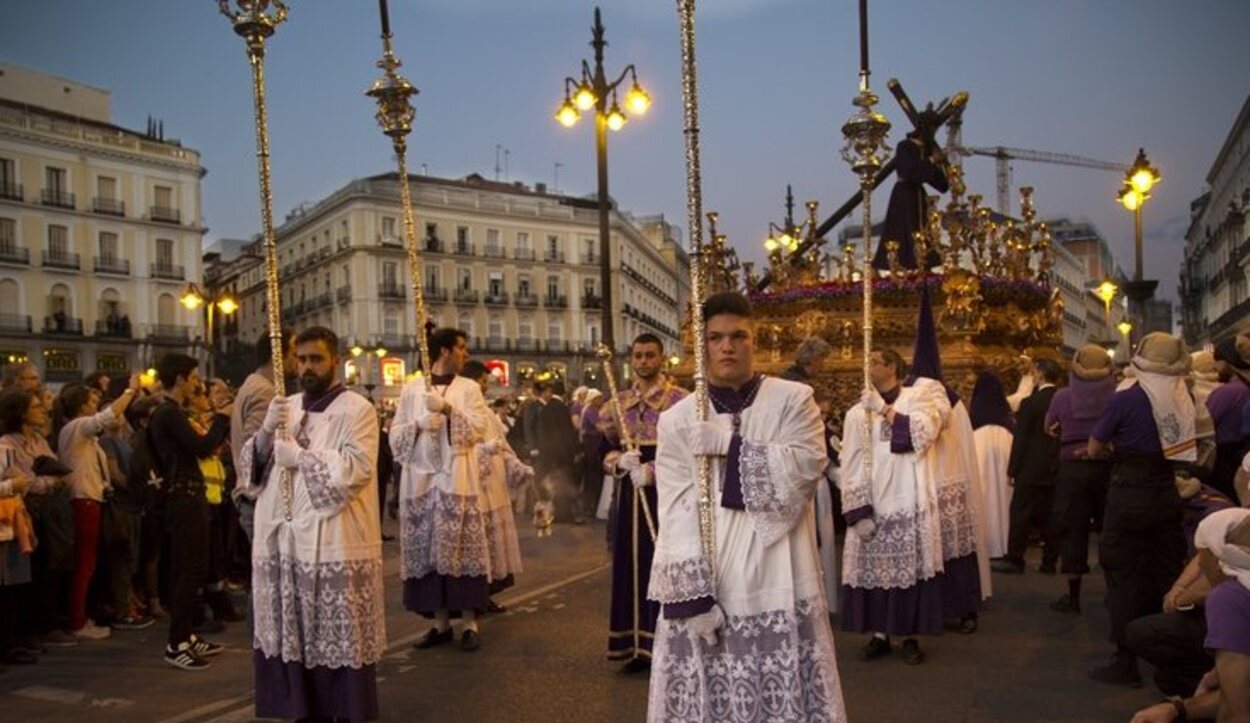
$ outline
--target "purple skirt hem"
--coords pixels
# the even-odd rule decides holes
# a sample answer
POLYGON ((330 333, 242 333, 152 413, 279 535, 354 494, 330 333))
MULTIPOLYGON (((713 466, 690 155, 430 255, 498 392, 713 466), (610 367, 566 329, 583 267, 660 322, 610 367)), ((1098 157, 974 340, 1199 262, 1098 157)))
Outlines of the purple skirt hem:
POLYGON ((403 602, 405 609, 431 618, 437 610, 446 610, 457 615, 463 610, 483 611, 488 607, 490 599, 490 588, 486 576, 455 577, 431 573, 417 579, 404 579, 403 584, 403 602))
POLYGON ((841 628, 847 632, 877 632, 893 635, 942 635, 945 622, 978 611, 980 599, 979 573, 975 554, 945 561, 945 572, 908 588, 876 589, 857 588, 845 585, 841 587, 839 614, 841 628))
POLYGON ((316 717, 345 719, 355 723, 376 720, 380 718, 376 680, 376 666, 329 668, 320 666, 307 668, 298 662, 285 662, 278 658, 265 657, 260 650, 253 649, 255 696, 255 713, 257 717, 293 719, 316 717))

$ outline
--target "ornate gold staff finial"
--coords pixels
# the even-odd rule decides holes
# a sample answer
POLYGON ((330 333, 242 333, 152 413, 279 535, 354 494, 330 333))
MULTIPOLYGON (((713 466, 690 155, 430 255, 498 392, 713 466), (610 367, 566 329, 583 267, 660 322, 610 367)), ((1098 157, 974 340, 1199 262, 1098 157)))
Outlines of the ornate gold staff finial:
MULTIPOLYGON (((266 306, 272 352, 271 358, 276 395, 281 397, 286 395, 284 365, 285 350, 282 345, 278 260, 273 222, 269 144, 264 74, 265 41, 274 34, 276 27, 286 19, 287 9, 284 0, 236 0, 237 9, 232 11, 228 0, 218 0, 219 11, 232 22, 234 32, 244 39, 252 71, 254 110, 263 241, 265 254, 266 306)), ((292 474, 285 468, 279 476, 285 520, 292 520, 292 474)), ((283 425, 277 429, 277 436, 285 436, 287 431, 283 425)))
MULTIPOLYGON (((618 389, 614 371, 614 353, 606 344, 600 343, 596 349, 596 354, 600 361, 609 388, 613 409, 616 415, 620 438, 624 447, 628 450, 633 450, 637 447, 626 425, 624 411, 621 407, 618 389)), ((652 541, 656 541, 657 531, 653 516, 646 499, 638 487, 634 485, 634 494, 636 503, 640 506, 652 541)))
POLYGON ((372 84, 365 93, 376 101, 378 108, 375 117, 384 134, 390 138, 396 155, 407 252, 416 318, 416 334, 419 353, 419 364, 426 391, 431 389, 431 372, 433 361, 430 357, 427 335, 428 316, 424 298, 420 256, 419 256, 406 159, 407 141, 416 114, 410 98, 419 93, 418 89, 397 72, 402 64, 393 51, 387 0, 379 0, 383 56, 376 65, 383 70, 383 75, 372 84))

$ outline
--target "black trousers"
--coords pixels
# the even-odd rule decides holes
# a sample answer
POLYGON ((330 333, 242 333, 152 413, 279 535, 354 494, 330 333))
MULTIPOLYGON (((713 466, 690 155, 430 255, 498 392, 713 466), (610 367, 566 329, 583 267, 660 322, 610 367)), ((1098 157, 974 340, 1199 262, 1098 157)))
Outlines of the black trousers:
POLYGON ((175 646, 189 639, 192 634, 198 591, 207 581, 209 566, 210 526, 208 505, 203 488, 190 487, 186 489, 171 489, 166 504, 164 518, 169 535, 170 569, 172 580, 171 621, 169 643, 175 646))
POLYGON ((1125 634, 1125 647, 1136 656, 1151 664, 1155 668, 1154 683, 1163 695, 1190 696, 1205 673, 1213 667, 1214 661, 1206 652, 1204 645, 1207 627, 1204 613, 1201 608, 1185 612, 1157 613, 1138 618, 1127 624, 1125 634))
POLYGON ((1103 461, 1077 460, 1061 463, 1058 481, 1054 492, 1052 512, 1052 525, 1059 542, 1062 572, 1071 575, 1081 575, 1090 572, 1088 558, 1090 533, 1095 519, 1099 522, 1103 519, 1108 485, 1111 471, 1111 463, 1103 461))
POLYGON ((1043 564, 1054 565, 1059 555, 1059 548, 1052 524, 1052 504, 1055 487, 1050 485, 1016 485, 1013 490, 1009 514, 1009 530, 1007 559, 1019 565, 1023 565, 1030 529, 1041 528, 1044 543, 1043 564))
POLYGON ((1132 621, 1160 610, 1163 598, 1182 569, 1186 552, 1186 544, 1181 525, 1182 503, 1174 483, 1171 465, 1161 458, 1149 461, 1117 461, 1113 469, 1107 497, 1105 522, 1099 545, 1099 560, 1105 575, 1107 590, 1106 598, 1111 622, 1111 641, 1119 646, 1124 646, 1126 626, 1132 621))

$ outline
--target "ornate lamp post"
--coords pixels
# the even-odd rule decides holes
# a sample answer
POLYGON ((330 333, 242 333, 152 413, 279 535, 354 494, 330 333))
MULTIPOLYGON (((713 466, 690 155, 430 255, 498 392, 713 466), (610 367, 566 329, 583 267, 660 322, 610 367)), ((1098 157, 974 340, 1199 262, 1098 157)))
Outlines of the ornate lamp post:
POLYGON ((362 380, 362 385, 370 399, 372 399, 372 391, 377 385, 371 381, 371 373, 372 357, 376 356, 379 366, 379 377, 382 372, 381 363, 389 351, 383 347, 367 347, 356 344, 351 347, 349 351, 353 359, 359 360, 363 356, 363 361, 357 362, 363 365, 363 370, 358 369, 362 380))
POLYGON ((602 306, 601 310, 602 340, 612 351, 616 349, 614 338, 610 254, 607 136, 608 130, 619 131, 628 121, 618 101, 618 88, 628 75, 633 81, 625 99, 625 107, 633 115, 644 115, 650 104, 650 98, 639 83, 634 64, 628 65, 614 81, 609 82, 604 69, 605 29, 601 22, 600 11, 596 6, 590 46, 594 49, 594 68, 584 59, 579 80, 569 77, 565 78, 565 97, 554 118, 565 127, 571 127, 579 121, 582 113, 594 110, 596 123, 596 153, 598 178, 599 258, 602 306))
POLYGON ((1125 283, 1125 290, 1130 302, 1130 314, 1137 322, 1136 326, 1139 330, 1144 328, 1144 303, 1152 297, 1158 285, 1158 280, 1143 280, 1142 207, 1151 197, 1151 189, 1162 180, 1157 168, 1150 164, 1143 149, 1140 150, 1132 166, 1127 170, 1121 191, 1117 194, 1117 201, 1134 215, 1135 266, 1133 281, 1125 283))
POLYGON ((178 301, 186 308, 193 311, 203 305, 205 309, 207 321, 206 325, 205 344, 208 350, 207 370, 209 378, 215 376, 215 360, 218 352, 215 333, 215 317, 217 311, 228 317, 237 311, 239 307, 238 303, 229 290, 222 290, 216 293, 203 293, 195 283, 191 281, 178 301))

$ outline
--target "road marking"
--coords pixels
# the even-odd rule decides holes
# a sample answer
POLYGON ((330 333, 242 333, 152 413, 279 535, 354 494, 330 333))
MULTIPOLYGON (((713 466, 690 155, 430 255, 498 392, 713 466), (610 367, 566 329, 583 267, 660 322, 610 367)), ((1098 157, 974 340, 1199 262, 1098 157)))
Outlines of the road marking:
POLYGON ((73 705, 80 703, 88 697, 85 692, 45 686, 37 685, 23 688, 12 691, 12 694, 32 699, 73 705))
MULTIPOLYGON (((235 723, 252 720, 254 691, 249 691, 248 695, 228 700, 218 701, 160 722, 161 723, 183 723, 233 705, 246 702, 247 704, 206 721, 203 723, 235 723)), ((611 568, 612 563, 608 562, 557 581, 529 592, 511 597, 500 598, 500 604, 514 607, 564 587, 594 576, 611 568)), ((425 635, 425 630, 395 639, 383 653, 383 659, 394 659, 401 651, 425 635)), ((378 683, 385 679, 379 678, 378 683)))

